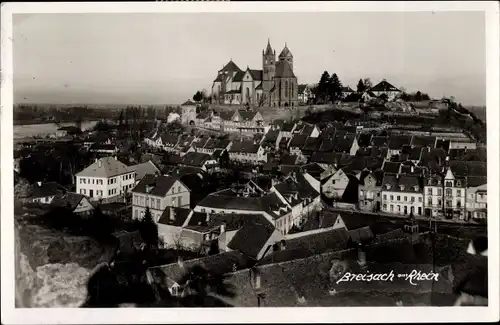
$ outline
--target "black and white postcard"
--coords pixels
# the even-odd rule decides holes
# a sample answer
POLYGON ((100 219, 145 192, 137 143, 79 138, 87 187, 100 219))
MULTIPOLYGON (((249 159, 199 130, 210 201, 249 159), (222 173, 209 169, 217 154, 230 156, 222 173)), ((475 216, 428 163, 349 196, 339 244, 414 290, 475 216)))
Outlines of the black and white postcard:
POLYGON ((220 2, 38 3, 6 3, 1 6, 1 130, 2 324, 96 323, 196 323, 494 321, 499 319, 499 158, 499 6, 497 2, 220 2))

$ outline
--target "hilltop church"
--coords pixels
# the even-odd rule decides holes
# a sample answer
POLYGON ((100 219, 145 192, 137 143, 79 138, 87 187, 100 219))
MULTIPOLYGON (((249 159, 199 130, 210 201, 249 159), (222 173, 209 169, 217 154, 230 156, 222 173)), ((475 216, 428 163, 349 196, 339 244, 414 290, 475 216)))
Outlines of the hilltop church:
POLYGON ((212 90, 212 98, 214 103, 235 105, 246 104, 257 106, 284 107, 291 107, 298 106, 298 82, 293 70, 293 56, 286 44, 276 61, 276 52, 272 49, 269 39, 266 49, 262 51, 262 70, 257 70, 251 69, 247 66, 246 70, 242 70, 231 60, 219 71, 213 83, 212 90))

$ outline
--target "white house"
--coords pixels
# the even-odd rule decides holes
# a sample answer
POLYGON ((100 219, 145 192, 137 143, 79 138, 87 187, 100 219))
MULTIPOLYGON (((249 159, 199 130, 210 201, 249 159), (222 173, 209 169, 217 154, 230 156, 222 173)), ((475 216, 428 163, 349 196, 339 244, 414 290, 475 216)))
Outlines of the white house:
POLYGON ((487 218, 487 177, 467 177, 467 185, 466 194, 467 192, 466 205, 467 219, 483 220, 487 218))
POLYGON ((117 160, 116 157, 106 157, 98 159, 92 164, 83 170, 76 174, 76 190, 78 194, 82 194, 90 198, 90 200, 108 199, 123 195, 131 190, 135 184, 135 174, 134 170, 117 160))
POLYGON ((73 213, 82 216, 88 216, 94 211, 94 207, 91 203, 86 196, 80 194, 69 192, 64 193, 56 195, 52 201, 50 206, 56 207, 60 207, 68 209, 73 213))
POLYGON ((443 216, 443 181, 441 176, 437 175, 431 175, 426 177, 424 185, 424 210, 425 216, 434 218, 443 216))
POLYGON ((423 187, 422 180, 419 176, 403 175, 397 175, 385 174, 382 183, 382 212, 393 214, 406 215, 412 214, 416 216, 423 216, 423 187))
POLYGON ((370 88, 370 91, 378 97, 382 95, 383 94, 387 95, 388 99, 392 100, 401 93, 401 90, 400 90, 388 82, 384 79, 383 80, 374 86, 370 88))
POLYGON ((346 173, 341 169, 339 169, 325 181, 322 186, 322 192, 327 198, 332 199, 330 198, 338 199, 342 198, 343 194, 348 185, 350 180, 346 173))
POLYGON ((267 162, 267 156, 263 147, 259 144, 251 140, 243 140, 239 141, 234 141, 231 146, 229 150, 229 159, 234 161, 238 161, 244 163, 252 163, 267 162))
POLYGON ((461 220, 465 219, 465 210, 466 188, 466 178, 456 175, 452 172, 451 168, 448 168, 445 175, 444 184, 444 214, 447 219, 457 218, 461 220))
POLYGON ((147 174, 132 190, 133 216, 134 219, 141 218, 144 214, 147 207, 149 207, 151 214, 157 223, 166 208, 167 207, 184 207, 188 208, 190 205, 190 189, 176 177, 171 176, 155 175, 151 175, 147 174))
POLYGON ((41 182, 37 182, 33 187, 32 195, 31 196, 30 201, 35 203, 50 204, 56 195, 61 194, 67 190, 56 182, 47 182, 45 183, 41 182))

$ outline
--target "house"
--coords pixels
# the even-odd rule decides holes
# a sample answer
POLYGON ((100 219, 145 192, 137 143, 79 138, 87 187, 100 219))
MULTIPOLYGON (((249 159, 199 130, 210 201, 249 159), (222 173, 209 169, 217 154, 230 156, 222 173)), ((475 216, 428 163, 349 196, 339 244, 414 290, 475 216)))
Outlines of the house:
POLYGON ((361 100, 366 103, 366 102, 370 102, 372 100, 377 98, 378 96, 372 92, 368 90, 364 92, 363 93, 361 96, 361 100))
POLYGON ((65 137, 69 135, 74 135, 80 133, 81 133, 81 129, 75 126, 64 126, 66 127, 61 127, 57 129, 56 134, 55 133, 56 138, 61 138, 65 137))
POLYGON ((444 195, 443 199, 444 205, 444 214, 447 219, 458 219, 463 220, 465 219, 466 197, 466 189, 467 187, 466 176, 462 176, 458 174, 454 174, 451 168, 447 168, 444 180, 444 195))
POLYGON ((363 211, 373 212, 377 212, 381 210, 382 204, 381 194, 382 184, 384 173, 380 170, 372 172, 373 171, 366 171, 362 172, 360 178, 360 182, 358 186, 358 195, 359 209, 363 211))
POLYGON ((281 201, 291 208, 291 214, 282 221, 278 220, 276 227, 282 234, 286 234, 289 232, 293 225, 298 226, 314 211, 316 210, 320 203, 320 193, 308 182, 303 173, 296 173, 294 172, 282 182, 273 185, 270 191, 277 194, 281 201))
POLYGON ((288 146, 290 153, 290 154, 300 156, 298 157, 303 157, 302 148, 305 146, 308 136, 303 134, 294 134, 290 141, 289 140, 288 146))
POLYGON ((298 99, 300 104, 305 104, 309 103, 310 100, 314 99, 314 94, 309 86, 310 85, 304 84, 300 84, 302 85, 298 85, 298 99))
POLYGON ((347 86, 343 87, 342 88, 342 99, 344 99, 350 95, 352 95, 354 92, 351 87, 347 86))
POLYGON ((298 134, 305 135, 312 138, 317 138, 320 134, 321 133, 318 127, 315 125, 301 122, 301 123, 296 125, 295 129, 293 130, 293 134, 298 134))
POLYGON ((207 141, 206 141, 203 147, 197 147, 197 151, 208 154, 213 155, 217 150, 224 151, 229 149, 231 145, 231 141, 227 139, 223 139, 211 138, 207 141))
POLYGON ((345 133, 347 134, 342 134, 336 135, 333 141, 333 143, 334 151, 347 153, 352 156, 354 156, 358 150, 360 146, 359 146, 356 134, 350 133, 345 133))
POLYGON ((155 145, 156 147, 168 152, 177 152, 176 147, 178 143, 179 139, 179 137, 175 135, 171 134, 161 134, 161 135, 157 137, 155 145))
POLYGON ((50 204, 56 195, 66 192, 67 190, 56 182, 37 182, 33 187, 32 194, 30 198, 30 201, 35 203, 50 204))
POLYGON ((155 175, 160 174, 160 170, 156 166, 150 159, 146 162, 135 165, 129 167, 130 170, 135 172, 135 182, 134 186, 138 184, 140 180, 142 180, 147 174, 151 174, 155 175))
POLYGON ((449 149, 476 149, 477 146, 476 142, 471 139, 464 139, 462 140, 451 140, 449 149))
POLYGON ((273 227, 265 224, 259 224, 251 222, 246 224, 240 229, 236 233, 227 246, 230 250, 237 251, 245 256, 257 261, 264 257, 264 256, 273 252, 273 244, 278 241, 280 241, 283 237, 279 231, 273 227))
POLYGON ((188 100, 182 104, 181 105, 182 114, 181 115, 181 123, 185 125, 194 125, 196 121, 196 112, 197 104, 190 100, 188 100))
MULTIPOLYGON (((188 271, 194 267, 200 266, 209 271, 213 276, 220 276, 251 267, 255 262, 240 253, 236 251, 222 253, 184 261, 180 257, 177 262, 164 265, 151 267, 147 269, 146 276, 150 285, 154 287, 158 287, 168 291, 174 297, 185 297, 189 292, 189 288, 183 280, 188 271)), ((229 305, 221 303, 212 307, 225 307, 229 305)))
POLYGON ((408 215, 412 214, 420 216, 423 215, 423 182, 422 178, 417 176, 385 174, 382 183, 382 212, 393 214, 408 215))
POLYGON ((62 194, 57 194, 50 203, 52 207, 64 208, 73 213, 77 215, 83 216, 87 216, 91 215, 94 210, 94 207, 88 199, 87 197, 81 194, 69 192, 62 194))
POLYGON ((268 128, 265 124, 262 114, 258 111, 253 111, 241 109, 234 109, 236 110, 224 111, 222 110, 212 116, 211 124, 213 128, 222 132, 256 133, 265 133, 268 128))
POLYGON ((435 218, 443 216, 443 179, 441 175, 437 174, 432 174, 425 177, 424 188, 424 212, 425 216, 435 218))
POLYGON ((113 144, 109 144, 93 143, 89 148, 89 152, 94 153, 104 154, 108 155, 112 155, 116 154, 119 150, 117 146, 113 144))
POLYGON ((205 153, 195 152, 190 152, 183 155, 179 164, 179 165, 184 166, 201 168, 205 172, 209 171, 217 170, 219 165, 216 159, 215 159, 210 155, 205 153))
POLYGON ((123 230, 112 233, 111 235, 114 239, 116 244, 115 249, 116 249, 115 254, 114 261, 123 261, 129 259, 136 254, 141 251, 145 244, 143 238, 138 230, 130 232, 123 230))
POLYGON ((396 98, 401 92, 402 91, 395 87, 384 79, 383 80, 374 86, 370 88, 370 91, 377 97, 382 96, 380 95, 385 94, 387 96, 389 100, 392 100, 396 98))
POLYGON ((346 173, 342 169, 338 169, 337 171, 323 182, 322 187, 322 193, 326 197, 330 199, 334 199, 338 200, 342 198, 347 187, 349 185, 350 179, 346 173))
POLYGON ((186 225, 193 213, 193 211, 187 207, 179 207, 169 206, 163 210, 163 212, 159 218, 157 222, 158 230, 158 234, 163 243, 165 248, 171 248, 178 249, 181 247, 185 247, 182 241, 181 234, 182 230, 186 225))
POLYGON ((257 164, 267 161, 267 155, 266 155, 263 147, 259 144, 251 140, 245 140, 241 139, 240 141, 234 141, 231 146, 229 150, 229 159, 235 161, 243 163, 257 164))
POLYGON ((281 224, 291 213, 291 208, 279 198, 277 194, 273 192, 257 197, 251 195, 245 196, 243 194, 230 189, 209 194, 205 198, 200 201, 194 209, 195 212, 205 213, 209 212, 210 214, 219 213, 252 214, 262 214, 275 228, 278 223, 281 224))
POLYGON ((280 137, 283 139, 288 139, 292 138, 293 135, 296 127, 297 127, 297 124, 293 122, 287 121, 281 121, 283 122, 277 124, 279 127, 280 133, 280 137))
POLYGON ((404 135, 392 135, 389 140, 388 147, 390 156, 395 156, 400 155, 403 153, 403 149, 406 145, 406 147, 410 147, 411 146, 412 136, 404 135))
POLYGON ((410 144, 412 148, 418 147, 422 148, 424 147, 431 148, 431 149, 436 147, 437 139, 437 137, 433 136, 422 136, 414 135, 411 140, 411 144, 410 144))
POLYGON ((76 190, 78 194, 83 194, 90 198, 90 200, 110 199, 119 197, 129 192, 135 186, 135 171, 116 159, 116 157, 106 157, 95 160, 95 162, 83 170, 76 174, 76 190))
POLYGON ((472 176, 467 178, 466 201, 466 210, 467 214, 466 216, 467 220, 486 220, 487 216, 487 177, 477 177, 472 176))
POLYGON ((164 211, 168 206, 181 207, 189 207, 190 203, 190 191, 188 187, 181 182, 179 178, 175 176, 151 175, 147 175, 132 189, 133 201, 133 218, 136 219, 141 218, 148 207, 154 219, 157 223, 164 211))

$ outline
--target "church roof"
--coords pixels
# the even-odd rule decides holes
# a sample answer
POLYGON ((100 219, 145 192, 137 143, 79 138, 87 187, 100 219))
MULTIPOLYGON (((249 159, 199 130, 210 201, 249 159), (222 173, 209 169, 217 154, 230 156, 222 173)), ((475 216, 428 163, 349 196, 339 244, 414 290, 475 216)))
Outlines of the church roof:
POLYGON ((391 84, 385 80, 382 80, 381 82, 371 88, 370 91, 401 91, 395 87, 391 84))
POLYGON ((248 69, 251 75, 253 80, 256 81, 262 80, 263 70, 260 70, 248 69))
POLYGON ((233 82, 241 82, 243 79, 243 77, 245 73, 244 71, 238 71, 233 78, 233 82))
POLYGON ((268 43, 265 51, 265 55, 273 55, 273 51, 270 44, 270 40, 268 38, 268 43))
POLYGON ((221 71, 241 71, 241 70, 231 59, 222 69, 221 71))
POLYGON ((254 89, 259 90, 264 89, 262 87, 262 83, 263 82, 259 83, 259 85, 254 89))
POLYGON ((295 76, 291 67, 289 63, 285 61, 280 61, 276 64, 275 77, 280 78, 294 78, 297 76, 295 76))
POLYGON ((285 46, 279 56, 280 57, 293 57, 292 53, 291 53, 286 44, 285 42, 285 46))

